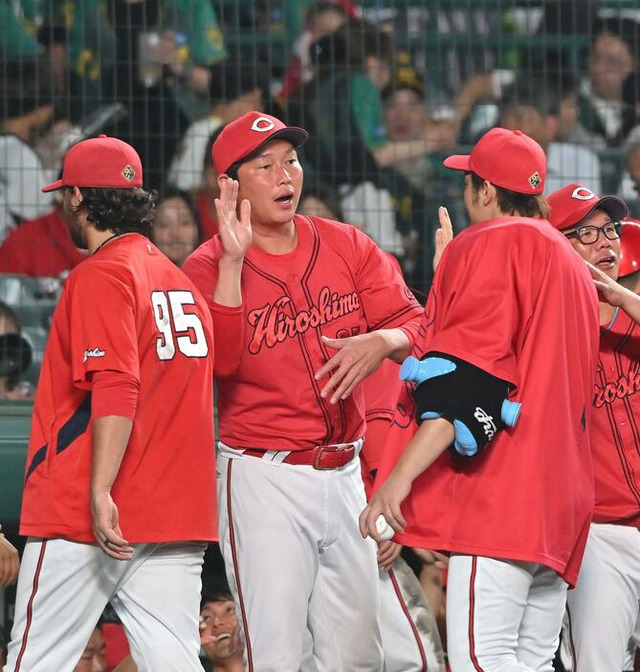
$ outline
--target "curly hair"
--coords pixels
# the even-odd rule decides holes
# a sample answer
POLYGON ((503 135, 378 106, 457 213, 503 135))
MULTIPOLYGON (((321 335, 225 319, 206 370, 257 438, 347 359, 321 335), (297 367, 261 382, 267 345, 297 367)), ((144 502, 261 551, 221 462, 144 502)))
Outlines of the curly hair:
POLYGON ((110 230, 118 234, 138 232, 150 238, 157 196, 156 191, 148 192, 141 188, 129 189, 81 188, 83 200, 76 211, 86 211, 88 220, 100 231, 110 230))

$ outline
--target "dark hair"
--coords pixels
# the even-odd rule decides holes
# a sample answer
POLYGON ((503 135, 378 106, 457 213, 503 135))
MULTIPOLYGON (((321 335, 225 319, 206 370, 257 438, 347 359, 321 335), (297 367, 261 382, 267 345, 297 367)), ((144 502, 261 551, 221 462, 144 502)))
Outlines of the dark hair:
POLYGON ((632 19, 618 16, 613 16, 606 18, 597 18, 594 23, 592 29, 592 37, 591 46, 593 47, 596 41, 604 34, 612 35, 617 37, 625 43, 630 51, 634 60, 636 60, 638 53, 640 23, 632 19))
POLYGON ((195 222, 198 232, 198 246, 202 240, 202 231, 200 217, 193 198, 189 192, 181 189, 174 185, 166 185, 157 199, 154 215, 157 214, 157 210, 163 202, 169 199, 181 199, 186 205, 195 222))
POLYGON ((119 234, 137 232, 149 237, 154 214, 155 203, 157 195, 155 191, 148 192, 141 188, 128 189, 86 188, 81 189, 83 199, 77 210, 86 212, 88 219, 98 231, 105 231, 109 230, 119 234))
POLYGON ((201 610, 205 604, 209 602, 216 602, 233 601, 234 599, 228 586, 229 585, 224 584, 202 593, 200 604, 201 610))
POLYGON ((210 66, 210 85, 209 89, 210 101, 212 105, 230 102, 238 99, 242 96, 257 89, 268 91, 268 80, 263 65, 255 62, 250 68, 243 62, 239 54, 236 58, 231 56, 223 62, 210 66))
POLYGON ((3 95, 0 105, 0 119, 10 119, 22 117, 39 108, 53 103, 51 84, 40 63, 26 60, 28 61, 10 61, 0 66, 0 89, 3 95))
POLYGON ((504 92, 501 102, 501 113, 511 108, 519 106, 524 106, 533 108, 543 116, 555 116, 559 114, 561 101, 553 82, 542 76, 520 75, 504 92))
MULTIPOLYGON (((522 194, 504 188, 494 184, 497 194, 498 205, 501 211, 507 215, 547 219, 549 215, 549 208, 546 197, 541 194, 537 195, 522 194)), ((484 179, 471 171, 471 176, 473 191, 477 194, 482 187, 484 179)))

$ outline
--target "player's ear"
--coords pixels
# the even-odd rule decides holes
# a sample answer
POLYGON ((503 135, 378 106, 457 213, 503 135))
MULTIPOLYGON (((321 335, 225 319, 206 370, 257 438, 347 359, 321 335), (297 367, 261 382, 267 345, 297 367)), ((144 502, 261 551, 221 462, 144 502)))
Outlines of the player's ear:
POLYGON ((495 186, 487 180, 483 180, 482 186, 480 190, 480 194, 482 201, 483 206, 489 205, 493 201, 497 199, 497 194, 495 186))
POLYGON ((79 187, 75 186, 72 189, 72 194, 71 203, 74 208, 79 207, 83 200, 82 192, 79 187))

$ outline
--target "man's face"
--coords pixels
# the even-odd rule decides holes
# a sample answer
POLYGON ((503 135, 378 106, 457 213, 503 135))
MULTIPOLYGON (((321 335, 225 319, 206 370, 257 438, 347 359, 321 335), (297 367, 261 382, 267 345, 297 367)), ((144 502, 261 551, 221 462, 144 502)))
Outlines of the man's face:
POLYGON ((72 672, 106 672, 105 659, 105 645, 103 635, 99 628, 95 628, 84 651, 80 660, 72 672))
POLYGON ((275 140, 265 146, 259 156, 242 164, 238 171, 239 190, 238 195, 238 205, 244 198, 251 202, 251 218, 253 224, 274 229, 290 222, 295 214, 301 195, 303 180, 303 172, 294 147, 288 140, 275 140))
POLYGON ((427 122, 426 107, 422 98, 414 91, 410 89, 399 89, 388 98, 385 105, 385 119, 389 137, 393 141, 411 140, 423 137, 427 122))
MULTIPOLYGON (((620 258, 620 239, 609 240, 601 230, 595 244, 585 244, 575 237, 569 238, 570 242, 583 259, 596 266, 614 280, 618 277, 620 258)), ((565 235, 581 227, 588 226, 601 227, 612 221, 610 215, 603 210, 597 209, 578 225, 562 231, 565 235)))
POLYGON ((68 229, 74 245, 80 249, 86 250, 88 247, 87 242, 82 229, 80 217, 76 209, 78 204, 77 198, 72 187, 63 187, 62 218, 68 229))
POLYGON ((589 73, 591 84, 596 95, 605 100, 620 100, 624 80, 633 70, 633 57, 629 48, 623 40, 616 36, 608 34, 603 34, 598 37, 593 46, 589 58, 589 73))
POLYGON ((206 602, 201 609, 200 615, 203 625, 201 629, 201 641, 208 659, 214 663, 226 661, 234 657, 242 657, 242 645, 240 641, 239 631, 234 602, 230 600, 206 602))

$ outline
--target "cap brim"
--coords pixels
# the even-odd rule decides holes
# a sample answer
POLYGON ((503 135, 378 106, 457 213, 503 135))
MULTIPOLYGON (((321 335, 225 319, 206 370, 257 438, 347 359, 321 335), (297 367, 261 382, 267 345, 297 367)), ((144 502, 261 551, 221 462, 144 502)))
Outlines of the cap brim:
POLYGON ((57 190, 62 188, 66 186, 62 180, 58 180, 48 185, 47 185, 40 190, 43 192, 49 192, 57 190))
POLYGON ((287 140, 293 144, 296 148, 301 146, 309 138, 309 134, 305 129, 298 127, 287 127, 272 134, 252 152, 252 154, 256 152, 267 143, 275 139, 282 139, 287 140))
POLYGON ((454 155, 447 158, 442 162, 444 166, 453 170, 472 172, 470 166, 470 155, 454 155))
POLYGON ((624 201, 616 196, 606 196, 601 198, 590 212, 597 208, 602 208, 607 212, 613 221, 620 221, 628 215, 628 206, 624 201))

